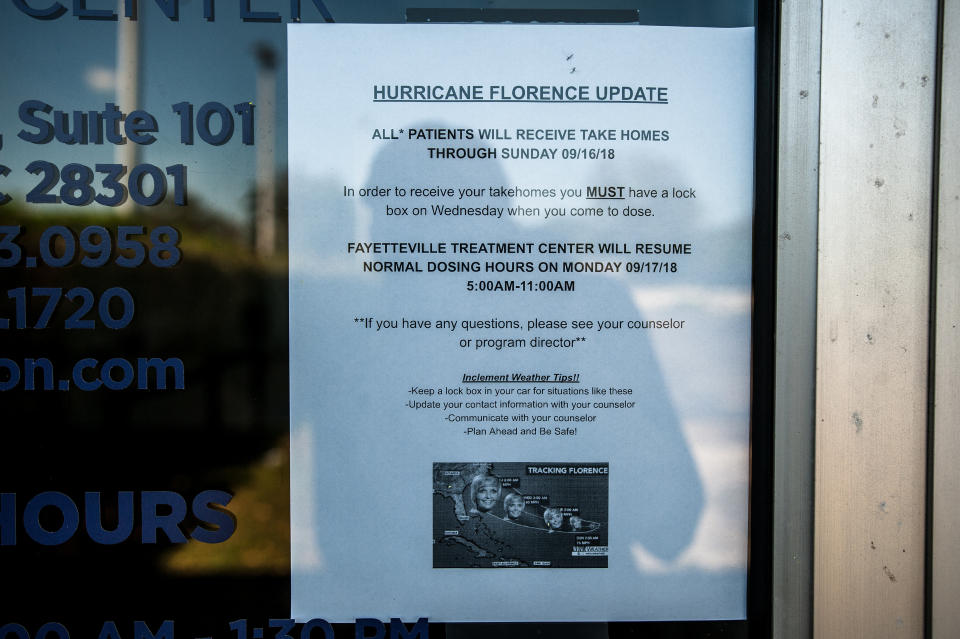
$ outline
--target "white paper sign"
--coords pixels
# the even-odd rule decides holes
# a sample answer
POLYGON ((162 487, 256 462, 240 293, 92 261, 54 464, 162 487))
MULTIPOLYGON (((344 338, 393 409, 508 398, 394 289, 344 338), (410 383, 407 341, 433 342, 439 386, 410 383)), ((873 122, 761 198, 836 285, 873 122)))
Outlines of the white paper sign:
POLYGON ((592 621, 744 618, 746 606, 754 77, 754 29, 516 25, 292 25, 288 32, 289 83, 292 612, 297 618, 428 617, 433 621, 592 621))

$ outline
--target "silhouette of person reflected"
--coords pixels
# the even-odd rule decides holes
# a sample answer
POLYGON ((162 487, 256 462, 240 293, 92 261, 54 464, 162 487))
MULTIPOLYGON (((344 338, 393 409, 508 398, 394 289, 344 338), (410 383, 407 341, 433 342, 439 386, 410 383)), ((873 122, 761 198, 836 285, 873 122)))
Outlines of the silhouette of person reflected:
MULTIPOLYGON (((334 220, 323 225, 341 229, 332 237, 309 237, 320 254, 343 254, 343 242, 420 243, 425 251, 437 251, 444 242, 446 253, 387 253, 355 255, 348 269, 323 274, 317 284, 325 302, 314 307, 316 317, 294 317, 294 329, 305 337, 296 343, 331 368, 318 392, 325 398, 351 397, 362 419, 389 422, 392 432, 410 434, 424 445, 431 441, 461 442, 466 460, 473 454, 466 427, 455 418, 485 412, 460 408, 438 411, 410 410, 382 400, 384 388, 417 384, 439 386, 459 384, 465 373, 487 373, 521 370, 578 372, 582 384, 547 384, 551 401, 588 397, 552 394, 559 391, 617 386, 632 388, 636 408, 611 410, 557 408, 526 412, 574 417, 586 413, 596 415, 595 421, 570 422, 578 434, 566 436, 570 455, 587 455, 586 461, 610 461, 610 519, 625 527, 615 534, 664 560, 674 560, 691 542, 703 508, 703 488, 648 337, 644 332, 527 330, 527 320, 641 319, 624 281, 600 274, 562 274, 558 278, 575 280, 574 292, 468 291, 467 280, 508 281, 558 279, 556 274, 540 274, 540 263, 579 259, 602 260, 605 256, 540 254, 540 243, 583 243, 582 226, 570 219, 517 221, 506 212, 521 199, 489 196, 491 187, 551 187, 510 179, 499 159, 431 159, 425 149, 438 141, 384 141, 363 183, 389 189, 390 197, 355 197, 352 211, 338 192, 325 201, 334 220), (457 322, 455 330, 366 329, 361 333, 353 319, 363 317, 457 322), (521 330, 461 330, 459 320, 517 319, 521 330), (452 245, 462 243, 532 246, 531 252, 453 252, 452 245), (362 264, 375 261, 419 262, 420 272, 368 272, 362 264), (503 209, 501 215, 433 215, 434 205, 503 209), (569 348, 532 347, 532 337, 586 337, 569 348), (477 340, 497 337, 527 340, 522 347, 477 347, 477 340), (427 262, 461 262, 469 272, 437 272, 427 262), (424 208, 423 215, 388 216, 387 207, 424 208), (486 197, 459 197, 459 188, 485 189, 486 197), (413 188, 441 189, 444 195, 412 196, 413 188), (531 269, 535 272, 503 272, 505 268, 531 269), (395 187, 406 190, 407 197, 397 197, 395 187), (326 327, 319 336, 310 326, 326 327)), ((363 464, 365 459, 392 458, 397 439, 392 436, 341 447, 353 455, 342 462, 363 464)), ((596 219, 591 236, 622 241, 622 227, 596 219)), ((436 122, 410 122, 405 129, 461 129, 465 126, 436 122)), ((577 181, 568 165, 558 165, 559 180, 577 181)), ((523 201, 524 206, 551 206, 555 203, 543 198, 523 201)), ((478 510, 486 510, 482 496, 475 502, 478 510)), ((455 144, 484 144, 475 140, 455 144)))

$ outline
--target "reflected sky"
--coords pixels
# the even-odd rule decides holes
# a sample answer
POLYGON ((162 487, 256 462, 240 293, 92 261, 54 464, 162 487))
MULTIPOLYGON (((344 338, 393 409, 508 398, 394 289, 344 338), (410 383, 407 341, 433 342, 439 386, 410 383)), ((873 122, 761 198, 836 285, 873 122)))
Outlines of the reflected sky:
MULTIPOLYGON (((140 146, 140 161, 163 167, 181 163, 187 166, 189 196, 236 222, 249 216, 248 196, 254 186, 256 147, 241 144, 238 127, 229 143, 214 148, 196 137, 193 145, 180 144, 180 122, 171 105, 188 100, 197 109, 206 102, 220 102, 232 109, 234 104, 257 100, 257 62, 254 49, 261 43, 273 48, 278 55, 277 88, 276 171, 281 171, 286 164, 285 95, 285 24, 241 23, 237 3, 218 3, 216 21, 209 23, 192 14, 201 10, 198 0, 181 0, 181 21, 171 23, 151 1, 140 3, 140 105, 117 105, 126 113, 140 107, 156 117, 159 129, 156 143, 140 146)), ((114 144, 67 145, 56 140, 40 145, 25 142, 16 136, 24 127, 18 116, 19 104, 28 99, 40 100, 59 110, 103 110, 106 102, 116 102, 117 22, 79 20, 68 14, 55 21, 39 21, 21 14, 8 2, 0 6, 0 55, 5 61, 0 102, 0 133, 4 137, 0 160, 12 170, 0 188, 22 203, 25 194, 40 180, 23 169, 31 160, 47 160, 60 166, 74 161, 89 165, 116 162, 114 144)), ((319 15, 313 7, 304 6, 303 16, 319 15)), ((78 207, 62 206, 64 210, 78 211, 78 207)))
MULTIPOLYGON (((139 161, 163 167, 180 163, 188 165, 188 195, 229 219, 245 222, 250 216, 250 197, 256 177, 256 153, 253 147, 241 145, 238 134, 224 146, 212 147, 198 141, 190 147, 179 142, 179 121, 170 106, 181 101, 191 101, 197 109, 209 100, 231 105, 257 99, 257 75, 256 46, 265 45, 277 52, 276 90, 275 171, 282 173, 286 165, 286 25, 293 15, 289 1, 248 0, 251 11, 278 13, 280 22, 243 22, 240 17, 242 2, 214 0, 215 20, 204 20, 201 0, 179 0, 179 22, 171 22, 152 0, 141 0, 138 4, 141 45, 140 104, 119 106, 126 114, 138 107, 156 115, 160 130, 155 143, 141 147, 139 161)), ((10 1, 0 5, 0 57, 5 63, 0 79, 0 162, 11 169, 10 175, 0 181, 0 191, 9 192, 19 203, 40 179, 24 170, 32 160, 46 160, 61 166, 74 161, 90 165, 116 162, 114 145, 66 145, 56 141, 41 145, 26 143, 16 136, 23 126, 18 117, 18 106, 27 99, 37 99, 63 111, 103 109, 106 102, 115 102, 115 83, 117 22, 77 19, 68 1, 66 14, 56 20, 37 20, 16 9, 10 1)), ((336 22, 403 23, 407 8, 441 5, 445 8, 523 9, 634 9, 642 23, 733 27, 753 25, 753 3, 740 0, 698 0, 679 3, 662 0, 647 2, 608 1, 599 7, 569 0, 408 2, 350 2, 346 0, 319 0, 336 22)), ((324 22, 324 15, 311 0, 300 0, 300 16, 303 22, 324 22)), ((89 10, 110 10, 116 5, 109 0, 87 0, 89 10)), ((42 9, 51 3, 29 0, 28 5, 42 9)), ((76 206, 56 205, 64 211, 77 211, 76 206)))

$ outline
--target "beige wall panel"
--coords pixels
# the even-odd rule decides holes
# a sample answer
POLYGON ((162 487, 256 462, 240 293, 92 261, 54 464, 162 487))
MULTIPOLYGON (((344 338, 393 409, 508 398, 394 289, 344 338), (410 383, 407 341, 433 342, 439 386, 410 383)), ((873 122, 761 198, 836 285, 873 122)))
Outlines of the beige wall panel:
POLYGON ((937 244, 936 321, 936 344, 934 434, 932 568, 932 639, 955 639, 960 636, 960 479, 960 348, 960 0, 947 0, 944 4, 941 123, 939 182, 939 217, 937 244))
POLYGON ((934 85, 937 3, 931 0, 906 3, 886 0, 879 2, 827 2, 823 4, 818 295, 814 600, 814 633, 817 638, 921 637, 923 630, 925 437, 934 85))

